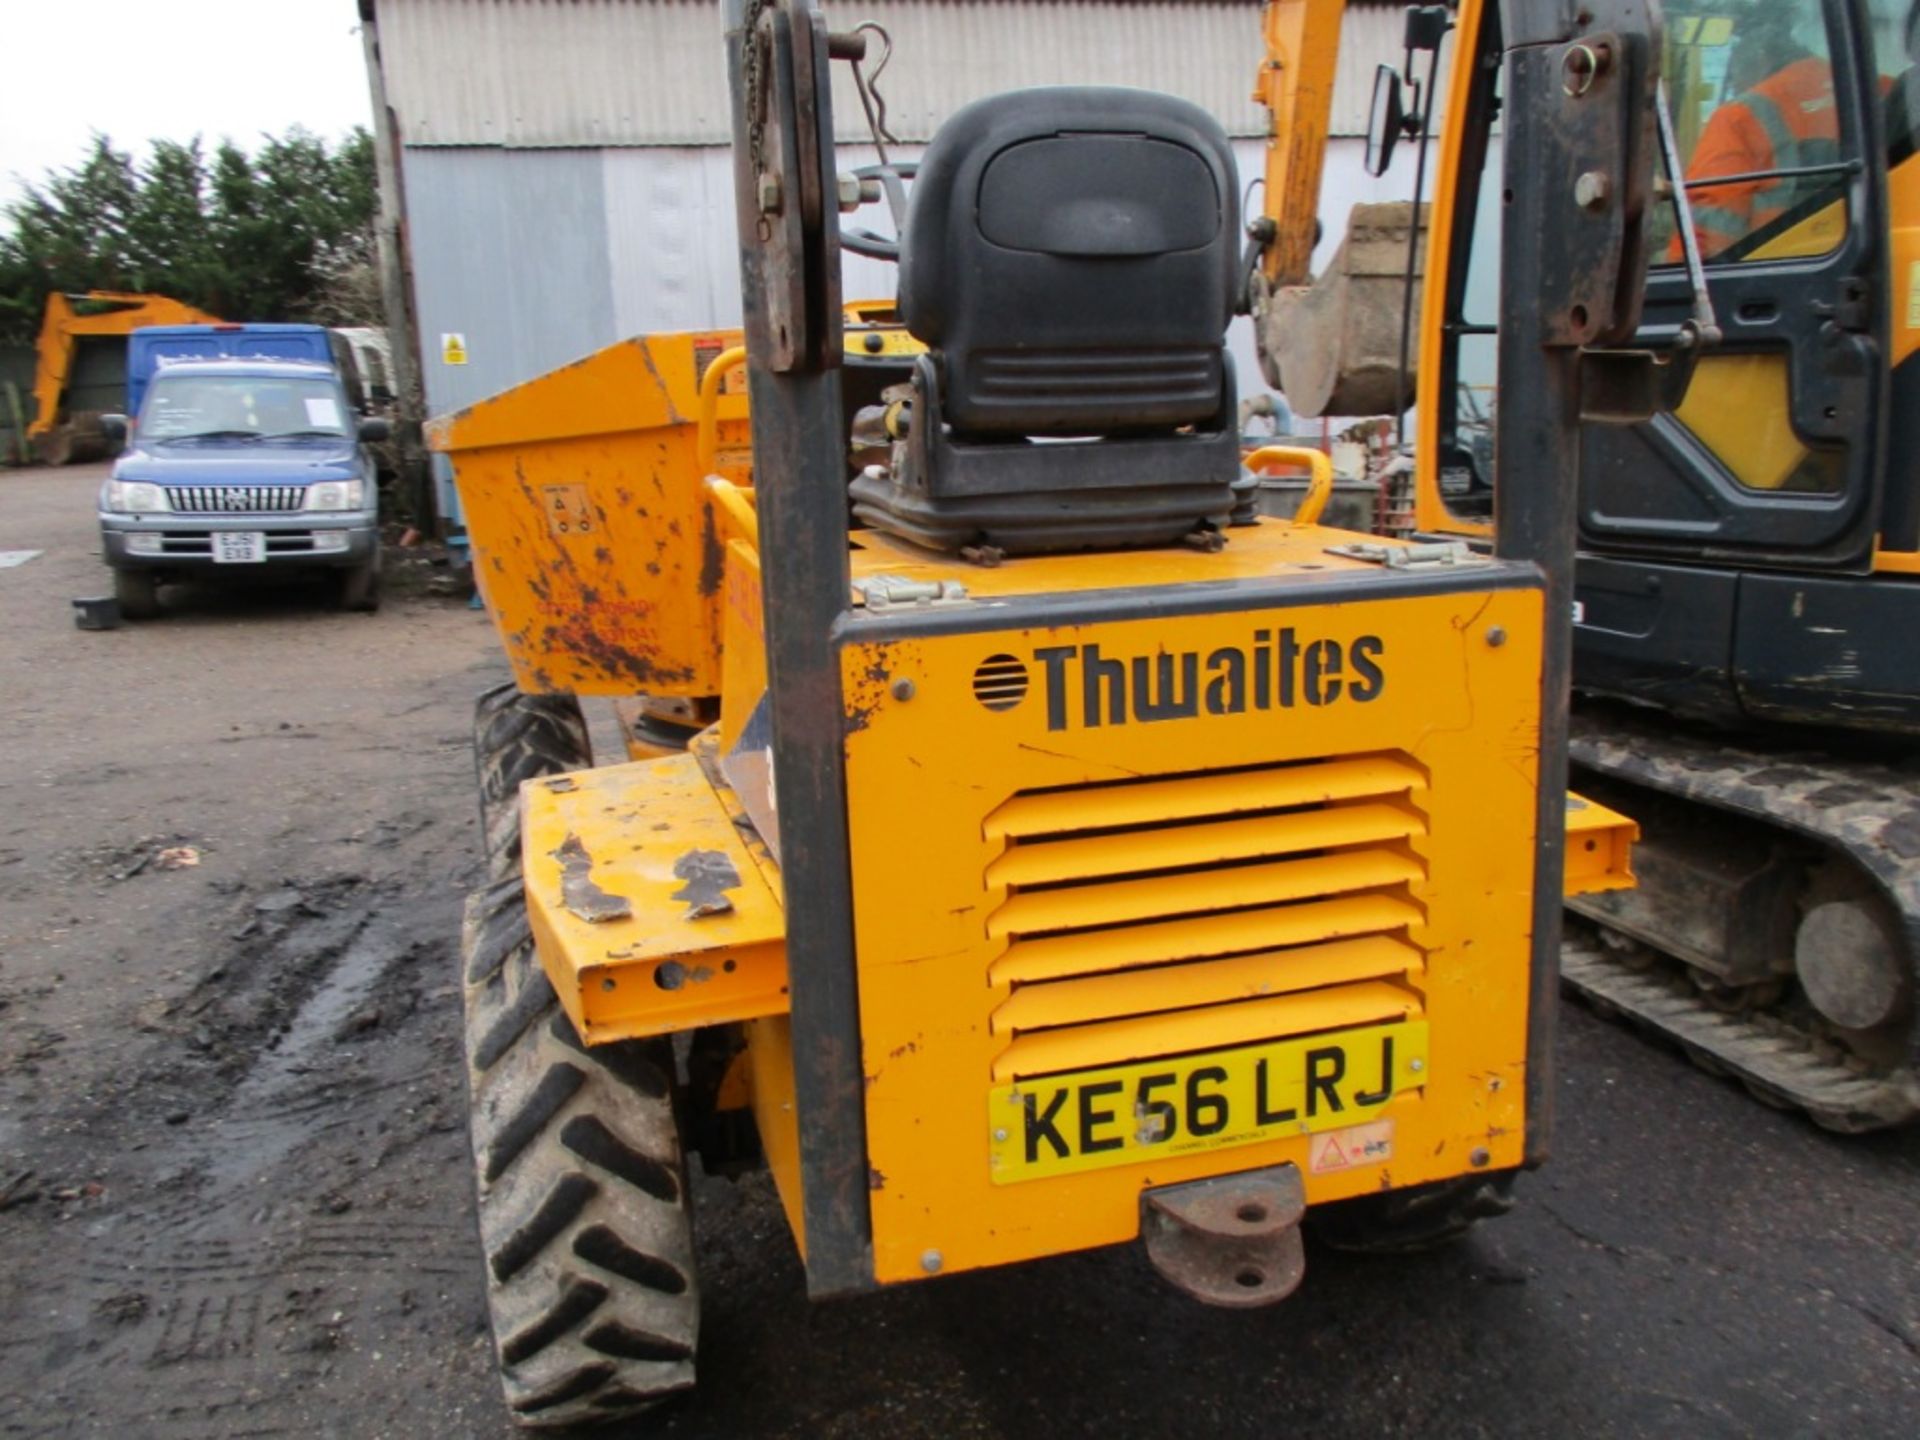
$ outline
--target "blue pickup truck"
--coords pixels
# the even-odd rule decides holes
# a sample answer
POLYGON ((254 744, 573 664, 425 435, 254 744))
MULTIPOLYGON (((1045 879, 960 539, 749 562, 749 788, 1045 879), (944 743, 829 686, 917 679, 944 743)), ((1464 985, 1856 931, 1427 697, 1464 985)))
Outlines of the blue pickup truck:
POLYGON ((342 608, 371 610, 379 603, 378 477, 366 444, 386 438, 386 421, 370 418, 335 356, 330 332, 311 326, 194 326, 135 331, 129 343, 130 415, 107 417, 108 428, 125 434, 129 443, 98 495, 102 546, 122 615, 134 620, 159 613, 159 585, 180 578, 242 580, 306 569, 326 571, 342 608))

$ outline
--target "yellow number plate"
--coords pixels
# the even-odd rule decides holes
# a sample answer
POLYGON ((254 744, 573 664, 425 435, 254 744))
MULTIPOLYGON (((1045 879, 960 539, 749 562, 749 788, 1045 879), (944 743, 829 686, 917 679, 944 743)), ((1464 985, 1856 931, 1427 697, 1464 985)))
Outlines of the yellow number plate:
POLYGON ((1359 1124, 1386 1106, 1394 1095, 1424 1084, 1429 1026, 1414 1021, 1002 1085, 990 1092, 990 1161, 994 1183, 1014 1183, 1084 1170, 1252 1144, 1273 1138, 1359 1124))

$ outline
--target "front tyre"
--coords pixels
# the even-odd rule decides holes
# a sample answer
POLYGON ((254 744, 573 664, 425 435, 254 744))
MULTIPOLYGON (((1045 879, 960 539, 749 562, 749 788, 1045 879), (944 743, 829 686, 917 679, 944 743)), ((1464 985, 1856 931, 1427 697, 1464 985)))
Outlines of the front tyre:
POLYGON ((512 1415, 522 1425, 541 1428, 632 1418, 693 1385, 699 1307, 685 1169, 675 1113, 672 1052, 665 1040, 583 1046, 534 952, 519 861, 519 784, 589 763, 585 725, 572 697, 523 696, 509 685, 483 694, 476 711, 476 757, 491 879, 468 903, 463 931, 465 1040, 480 1231, 487 1264, 487 1291, 503 1389, 512 1415))
POLYGON ((153 571, 138 569, 114 569, 113 574, 113 591, 118 608, 123 618, 131 620, 144 620, 156 618, 160 615, 157 580, 153 571))
POLYGON ((373 612, 378 610, 381 596, 381 563, 378 549, 375 555, 362 564, 335 572, 335 606, 341 610, 357 612, 373 612))
POLYGON ((632 1417, 693 1386, 699 1309, 685 1175, 673 1105, 671 1049, 659 1042, 628 1042, 589 1049, 581 1045, 534 954, 520 879, 498 880, 469 900, 464 930, 466 1047, 480 1230, 487 1268, 486 1284, 503 1390, 511 1413, 524 1426, 547 1427, 632 1417))
POLYGON ((483 692, 475 705, 474 743, 481 829, 489 879, 496 880, 521 874, 520 787, 527 780, 584 768, 592 763, 588 728, 577 699, 570 694, 528 696, 510 681, 483 692))

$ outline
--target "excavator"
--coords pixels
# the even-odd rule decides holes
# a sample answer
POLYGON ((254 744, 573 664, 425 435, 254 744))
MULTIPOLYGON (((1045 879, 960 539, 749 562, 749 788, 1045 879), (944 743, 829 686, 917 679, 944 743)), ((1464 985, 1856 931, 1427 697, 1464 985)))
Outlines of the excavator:
MULTIPOLYGON (((114 444, 101 424, 102 411, 74 410, 68 400, 80 347, 94 337, 122 337, 143 326, 218 323, 218 318, 164 295, 98 290, 71 294, 59 292, 49 294, 37 345, 34 387, 35 410, 25 435, 41 463, 58 466, 106 456, 114 444)), ((121 408, 118 397, 108 409, 121 408)))
MULTIPOLYGON (((1912 752, 1920 718, 1920 493, 1912 471, 1920 430, 1920 164, 1914 157, 1916 14, 1908 0, 1674 0, 1664 6, 1662 132, 1667 142, 1642 326, 1632 341, 1691 382, 1662 394, 1648 421, 1582 427, 1569 760, 1582 791, 1632 814, 1642 826, 1634 890, 1576 898, 1561 965, 1566 986, 1600 1009, 1674 1041, 1703 1068, 1737 1077, 1759 1099, 1845 1133, 1905 1125, 1920 1117, 1920 775, 1912 752)), ((1410 137, 1432 161, 1431 222, 1408 244, 1408 223, 1371 247, 1353 240, 1317 282, 1301 270, 1300 213, 1291 201, 1254 225, 1250 285, 1265 361, 1302 377, 1305 403, 1413 411, 1414 533, 1484 544, 1499 502, 1493 434, 1513 392, 1492 386, 1501 330, 1503 188, 1496 175, 1518 120, 1489 76, 1501 52, 1483 0, 1465 0, 1436 26, 1430 6, 1409 12, 1406 74, 1385 66, 1376 85, 1369 168, 1410 137), (1284 320, 1350 309, 1370 294, 1372 321, 1315 337, 1277 333, 1284 320), (1442 33, 1452 54, 1443 87, 1405 84, 1436 73, 1442 33), (1395 309, 1420 316, 1417 330, 1387 323, 1395 309)), ((1303 186, 1325 132, 1325 99, 1307 81, 1328 71, 1336 3, 1270 4, 1262 86, 1277 102, 1270 170, 1303 186)), ((1581 203, 1605 207, 1611 197, 1577 175, 1581 203)))
POLYGON ((1480 22, 1515 107, 1508 143, 1499 489, 1492 545, 1388 542, 1319 524, 1331 470, 1290 520, 1261 514, 1241 449, 1228 329, 1241 276, 1238 176, 1221 124, 1185 100, 1140 90, 1075 85, 983 97, 946 118, 920 161, 902 212, 898 309, 849 314, 839 291, 844 212, 906 177, 838 170, 829 66, 865 56, 861 29, 830 31, 813 0, 726 0, 744 332, 640 336, 431 423, 429 443, 450 458, 474 541, 476 573, 515 679, 480 699, 475 743, 489 882, 469 900, 463 940, 467 1075, 481 1238, 501 1381, 515 1419, 539 1427, 635 1417, 694 1383, 701 1297, 686 1168, 768 1167, 815 1297, 840 1296, 1136 1241, 1176 1291, 1230 1309, 1276 1303, 1304 1279, 1303 1225, 1346 1247, 1393 1254, 1443 1241, 1509 1206, 1514 1176, 1550 1155, 1562 900, 1630 884, 1630 821, 1564 787, 1574 491, 1583 413, 1647 419, 1660 357, 1634 344, 1647 259, 1660 21, 1640 0, 1514 0, 1480 22), (595 763, 577 697, 636 693, 693 702, 691 742, 595 763), (1614 203, 1584 207, 1553 175, 1598 176, 1614 203))

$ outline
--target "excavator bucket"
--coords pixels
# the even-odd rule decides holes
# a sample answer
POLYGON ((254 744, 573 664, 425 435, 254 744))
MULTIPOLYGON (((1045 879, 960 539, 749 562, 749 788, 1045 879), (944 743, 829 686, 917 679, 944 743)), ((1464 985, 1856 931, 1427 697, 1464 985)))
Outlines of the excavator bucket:
POLYGON ((1305 416, 1393 414, 1403 408, 1400 396, 1413 394, 1413 354, 1408 351, 1406 380, 1401 381, 1402 336, 1409 291, 1417 315, 1425 249, 1426 205, 1419 206, 1420 237, 1409 280, 1409 246, 1415 225, 1415 208, 1409 201, 1356 206, 1345 238, 1327 270, 1309 285, 1268 288, 1256 273, 1253 310, 1262 367, 1267 384, 1284 393, 1294 413, 1305 416))

